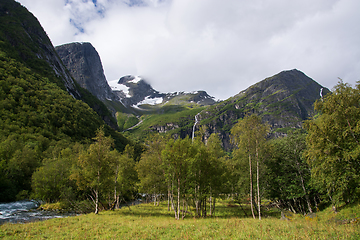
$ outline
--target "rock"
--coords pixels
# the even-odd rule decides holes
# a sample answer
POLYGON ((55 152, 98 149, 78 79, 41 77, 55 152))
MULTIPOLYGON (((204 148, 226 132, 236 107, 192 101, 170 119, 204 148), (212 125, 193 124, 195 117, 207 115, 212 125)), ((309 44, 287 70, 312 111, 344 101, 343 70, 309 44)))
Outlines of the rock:
POLYGON ((102 101, 106 100, 118 100, 118 98, 112 91, 106 79, 100 58, 98 53, 94 47, 89 43, 71 43, 62 45, 55 48, 62 61, 71 74, 78 83, 82 87, 86 89, 100 100, 102 101))
POLYGON ((308 221, 317 221, 318 219, 317 215, 315 214, 317 213, 309 213, 305 215, 305 219, 308 221))
POLYGON ((292 211, 285 211, 287 210, 281 212, 281 218, 279 219, 284 220, 291 221, 294 217, 294 213, 290 212, 292 211))

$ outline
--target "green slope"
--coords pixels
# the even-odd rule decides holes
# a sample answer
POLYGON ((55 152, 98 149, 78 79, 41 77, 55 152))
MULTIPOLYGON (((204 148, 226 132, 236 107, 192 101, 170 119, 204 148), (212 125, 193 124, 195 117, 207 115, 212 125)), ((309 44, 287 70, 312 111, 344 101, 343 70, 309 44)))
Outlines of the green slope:
POLYGON ((107 135, 111 135, 115 140, 115 147, 121 152, 130 141, 121 134, 108 127, 97 113, 103 111, 106 115, 107 107, 86 91, 73 84, 72 77, 66 76, 66 72, 59 73, 60 63, 51 58, 53 47, 50 41, 34 16, 18 3, 11 0, 1 0, 0 5, 0 202, 14 200, 18 197, 27 197, 31 189, 31 175, 42 163, 43 159, 47 158, 53 149, 60 148, 65 148, 77 142, 85 144, 90 143, 95 135, 96 130, 103 126, 107 135), (94 107, 98 108, 96 113, 87 103, 76 98, 84 99, 94 107))

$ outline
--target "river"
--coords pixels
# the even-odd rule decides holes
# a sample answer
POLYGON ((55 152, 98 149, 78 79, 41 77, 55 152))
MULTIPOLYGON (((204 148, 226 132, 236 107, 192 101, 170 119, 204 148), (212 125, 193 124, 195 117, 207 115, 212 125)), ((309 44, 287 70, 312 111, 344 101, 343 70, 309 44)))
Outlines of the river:
POLYGON ((60 218, 65 217, 70 215, 68 214, 62 214, 52 211, 47 211, 37 210, 39 203, 35 201, 19 201, 15 202, 5 203, 0 203, 0 225, 7 222, 14 223, 25 223, 29 222, 49 219, 54 218, 60 218))

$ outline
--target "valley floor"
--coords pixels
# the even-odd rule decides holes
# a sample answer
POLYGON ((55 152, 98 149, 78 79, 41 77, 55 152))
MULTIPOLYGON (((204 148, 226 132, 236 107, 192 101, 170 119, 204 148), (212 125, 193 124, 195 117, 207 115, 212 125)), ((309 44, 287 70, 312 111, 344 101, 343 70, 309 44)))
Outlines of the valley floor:
MULTIPOLYGON (((184 220, 175 220, 172 211, 168 212, 166 203, 161 203, 159 207, 152 204, 143 204, 114 211, 104 211, 97 215, 93 214, 35 222, 24 224, 5 224, 0 227, 0 238, 9 239, 119 239, 244 239, 360 239, 360 227, 357 221, 350 222, 343 219, 347 216, 340 212, 338 216, 327 209, 318 213, 314 219, 301 216, 295 216, 290 220, 280 220, 280 211, 269 211, 267 216, 260 220, 243 217, 243 211, 237 206, 224 201, 217 205, 217 216, 203 219, 197 219, 187 215, 184 220)), ((349 209, 347 215, 359 219, 359 204, 349 209)))

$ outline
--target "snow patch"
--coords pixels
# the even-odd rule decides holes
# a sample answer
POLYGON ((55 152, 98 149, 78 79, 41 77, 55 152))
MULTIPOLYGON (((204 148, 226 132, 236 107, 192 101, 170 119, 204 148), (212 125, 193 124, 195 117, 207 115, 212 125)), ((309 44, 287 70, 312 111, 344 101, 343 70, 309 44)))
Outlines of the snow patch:
POLYGON ((113 81, 108 81, 109 86, 111 87, 112 91, 121 91, 125 94, 127 98, 130 98, 131 96, 129 93, 129 87, 127 87, 127 86, 123 84, 119 84, 118 81, 119 80, 111 80, 113 81))
POLYGON ((135 83, 135 84, 139 82, 141 80, 143 80, 138 76, 134 76, 136 77, 132 80, 128 82, 131 83, 135 83))
POLYGON ((163 98, 162 97, 154 98, 150 98, 148 95, 144 100, 138 103, 137 102, 137 106, 146 104, 151 105, 161 104, 163 102, 163 98))

